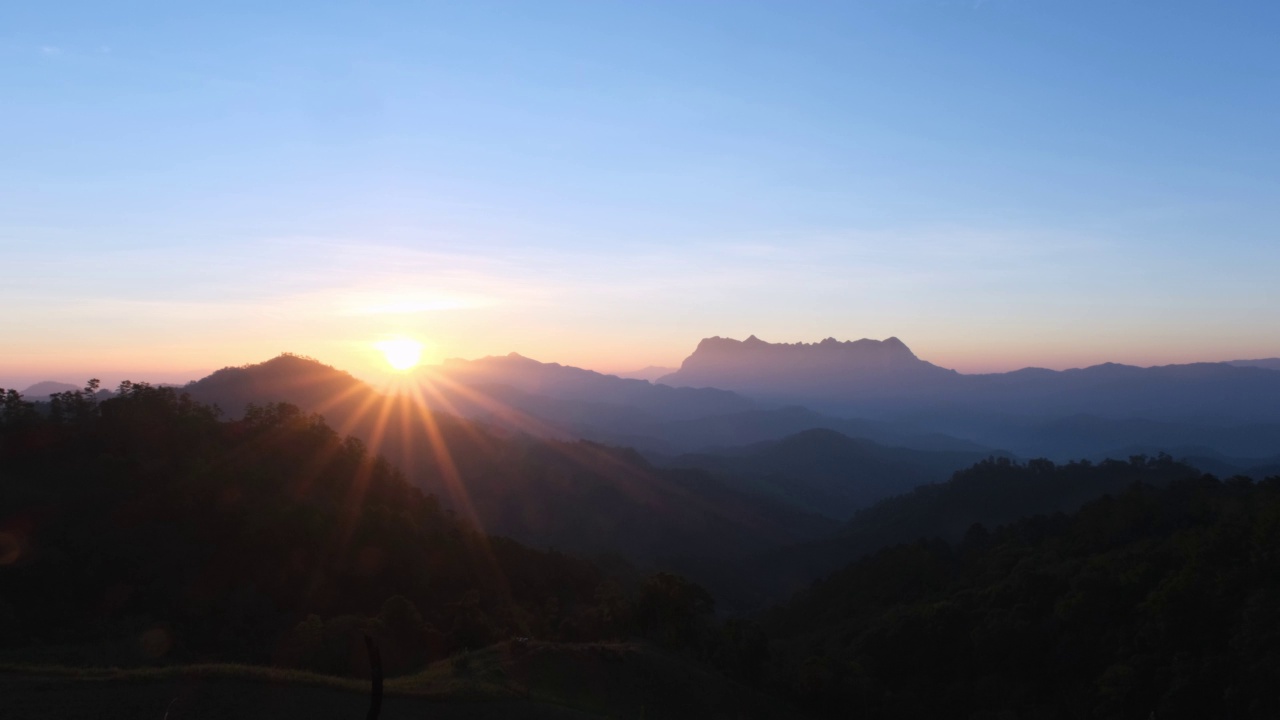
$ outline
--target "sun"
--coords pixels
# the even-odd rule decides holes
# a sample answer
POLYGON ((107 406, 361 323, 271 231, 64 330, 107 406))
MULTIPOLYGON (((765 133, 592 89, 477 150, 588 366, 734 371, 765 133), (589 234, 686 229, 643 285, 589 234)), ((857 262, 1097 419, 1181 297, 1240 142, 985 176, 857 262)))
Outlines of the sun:
POLYGON ((404 371, 414 367, 420 363, 423 349, 423 344, 415 340, 403 337, 398 337, 376 343, 374 347, 381 351, 389 365, 396 370, 404 371))

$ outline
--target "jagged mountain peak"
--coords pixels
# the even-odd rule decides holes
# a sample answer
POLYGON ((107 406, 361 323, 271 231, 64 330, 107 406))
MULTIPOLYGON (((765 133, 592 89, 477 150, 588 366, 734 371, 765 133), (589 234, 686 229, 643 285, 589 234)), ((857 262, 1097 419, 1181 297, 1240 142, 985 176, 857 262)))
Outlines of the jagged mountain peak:
POLYGON ((748 349, 799 352, 837 349, 845 351, 871 352, 877 350, 891 351, 916 357, 903 341, 894 336, 881 340, 866 338, 855 340, 841 341, 833 337, 828 337, 818 342, 774 343, 763 340, 753 334, 740 341, 732 338, 717 336, 708 337, 700 341, 694 354, 707 351, 748 349))
POLYGON ((881 394, 894 387, 909 387, 915 392, 955 374, 918 358, 902 340, 895 336, 880 340, 866 338, 842 341, 830 336, 818 342, 773 343, 762 340, 753 334, 742 340, 716 336, 703 339, 677 371, 658 379, 659 383, 700 387, 716 387, 771 397, 784 397, 809 402, 836 394, 861 393, 881 394))
POLYGON ((909 366, 923 363, 898 337, 890 337, 883 340, 865 339, 842 341, 829 337, 817 343, 769 343, 752 334, 742 341, 716 336, 703 339, 692 354, 683 362, 680 370, 659 381, 680 380, 679 374, 710 365, 759 365, 763 363, 787 363, 796 368, 808 367, 816 364, 824 367, 853 369, 888 368, 895 365, 909 366))

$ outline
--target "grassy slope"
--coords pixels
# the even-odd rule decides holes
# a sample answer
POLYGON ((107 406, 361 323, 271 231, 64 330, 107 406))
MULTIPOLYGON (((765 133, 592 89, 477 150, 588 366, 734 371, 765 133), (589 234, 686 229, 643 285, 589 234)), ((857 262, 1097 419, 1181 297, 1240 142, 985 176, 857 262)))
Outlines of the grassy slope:
MULTIPOLYGON (((387 679, 382 719, 409 718, 717 718, 780 718, 796 716, 783 707, 682 658, 635 643, 556 644, 507 642, 433 664, 417 674, 387 679)), ((4 717, 14 720, 152 718, 218 720, 236 718, 364 718, 368 708, 368 682, 281 669, 238 665, 204 665, 120 670, 0 665, 0 698, 4 698, 4 717)))

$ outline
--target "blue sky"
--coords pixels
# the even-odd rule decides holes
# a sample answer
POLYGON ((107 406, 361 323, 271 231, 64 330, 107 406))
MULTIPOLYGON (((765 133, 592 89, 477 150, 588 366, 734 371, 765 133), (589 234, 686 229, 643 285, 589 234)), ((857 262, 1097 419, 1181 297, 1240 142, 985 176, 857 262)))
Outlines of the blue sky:
POLYGON ((430 358, 519 352, 536 358, 609 370, 678 363, 704 335, 756 336, 776 341, 899 336, 923 358, 968 371, 1077 366, 1110 360, 1146 364, 1280 355, 1280 141, 1280 8, 1274 2, 886 1, 882 2, 286 3, 6 3, 0 10, 0 256, 9 279, 0 286, 0 383, 121 373, 173 379, 294 350, 365 375, 379 372, 373 342, 396 333, 423 339, 430 358))

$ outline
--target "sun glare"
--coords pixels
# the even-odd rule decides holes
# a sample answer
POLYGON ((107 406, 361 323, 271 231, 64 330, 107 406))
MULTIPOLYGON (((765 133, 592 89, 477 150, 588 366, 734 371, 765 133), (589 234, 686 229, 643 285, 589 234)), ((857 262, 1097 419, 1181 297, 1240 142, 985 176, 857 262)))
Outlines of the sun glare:
POLYGON ((396 370, 401 371, 407 370, 419 364, 423 349, 422 343, 408 338, 399 337, 376 343, 375 347, 383 353, 389 365, 396 370))

